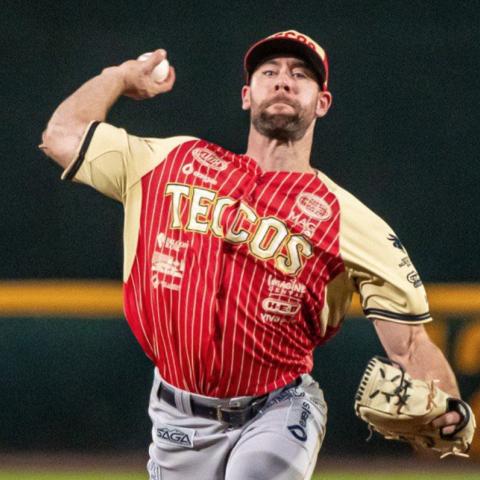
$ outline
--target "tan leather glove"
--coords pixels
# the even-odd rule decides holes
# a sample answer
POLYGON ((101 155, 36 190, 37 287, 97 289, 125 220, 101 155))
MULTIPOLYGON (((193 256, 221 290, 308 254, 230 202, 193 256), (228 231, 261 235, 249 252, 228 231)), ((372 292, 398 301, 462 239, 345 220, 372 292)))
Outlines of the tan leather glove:
POLYGON ((442 458, 448 455, 466 456, 471 444, 476 426, 475 417, 468 404, 459 399, 452 398, 436 386, 435 382, 412 379, 402 366, 385 358, 376 356, 371 359, 366 368, 355 397, 355 413, 363 420, 368 423, 369 427, 382 435, 386 438, 410 442, 415 448, 428 448, 440 452, 442 458), (442 414, 454 410, 463 417, 452 434, 443 435, 440 429, 435 429, 430 422, 442 414))

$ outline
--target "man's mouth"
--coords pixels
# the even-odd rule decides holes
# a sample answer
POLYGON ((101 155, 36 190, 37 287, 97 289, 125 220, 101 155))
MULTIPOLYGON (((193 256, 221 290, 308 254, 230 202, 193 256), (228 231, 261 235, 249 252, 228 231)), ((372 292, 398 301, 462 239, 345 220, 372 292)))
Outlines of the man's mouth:
POLYGON ((276 97, 278 98, 272 99, 269 103, 268 101, 267 107, 269 107, 273 105, 279 105, 288 106, 292 108, 296 108, 295 104, 291 100, 284 98, 280 97, 276 97))

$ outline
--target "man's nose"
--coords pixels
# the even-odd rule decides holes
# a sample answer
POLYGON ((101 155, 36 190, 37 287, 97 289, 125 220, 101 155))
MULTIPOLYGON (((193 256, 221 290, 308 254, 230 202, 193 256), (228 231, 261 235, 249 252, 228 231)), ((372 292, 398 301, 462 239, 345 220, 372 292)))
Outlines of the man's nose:
POLYGON ((288 74, 289 73, 284 71, 284 72, 279 73, 277 77, 277 81, 275 85, 275 90, 277 91, 284 90, 288 92, 290 91, 291 87, 291 79, 288 74))

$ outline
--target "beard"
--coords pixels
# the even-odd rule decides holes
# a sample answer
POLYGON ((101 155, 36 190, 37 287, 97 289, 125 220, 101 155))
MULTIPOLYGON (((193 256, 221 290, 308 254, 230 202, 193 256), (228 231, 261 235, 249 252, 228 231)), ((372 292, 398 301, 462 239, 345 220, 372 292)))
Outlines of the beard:
POLYGON ((293 100, 277 97, 275 99, 263 102, 258 105, 252 105, 251 114, 251 121, 255 129, 260 133, 268 138, 279 140, 281 142, 297 141, 304 136, 311 122, 299 103, 293 100), (294 111, 291 113, 271 113, 267 112, 268 107, 280 101, 292 107, 294 111))

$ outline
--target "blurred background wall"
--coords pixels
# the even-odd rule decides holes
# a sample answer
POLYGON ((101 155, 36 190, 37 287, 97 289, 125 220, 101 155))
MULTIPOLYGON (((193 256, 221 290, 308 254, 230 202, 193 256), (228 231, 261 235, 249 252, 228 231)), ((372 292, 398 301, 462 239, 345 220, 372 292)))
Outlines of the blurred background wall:
MULTIPOLYGON (((1 167, 0 211, 1 279, 7 281, 29 279, 121 279, 122 256, 122 207, 83 186, 60 182, 60 170, 37 150, 41 133, 55 107, 76 88, 103 69, 159 47, 166 48, 178 75, 173 92, 142 103, 122 98, 114 107, 108 121, 140 136, 196 135, 240 153, 245 151, 249 117, 240 108, 243 54, 252 42, 272 33, 292 28, 305 32, 326 48, 330 60, 333 106, 327 117, 318 122, 312 163, 360 198, 394 227, 426 282, 477 282, 480 263, 478 209, 480 199, 479 134, 480 9, 478 1, 272 1, 214 2, 105 0, 101 2, 3 2, 0 19, 2 35, 2 96, 0 113, 1 167)), ((55 448, 143 448, 148 441, 147 398, 152 370, 118 313, 102 321, 47 314, 8 315, 0 319, 0 360, 4 379, 0 388, 1 431, 0 450, 55 448)), ((350 321, 339 336, 318 353, 316 371, 331 404, 331 427, 325 448, 332 453, 339 446, 359 446, 357 439, 367 435, 360 424, 351 438, 351 398, 365 361, 380 348, 366 321, 350 321), (344 390, 336 386, 330 369, 322 366, 337 364, 342 376, 352 381, 344 390)), ((480 348, 477 313, 443 312, 440 319, 445 351, 454 360, 461 331, 474 325, 462 338, 470 340, 470 366, 480 348)), ((466 372, 454 363, 469 396, 474 396, 479 384, 477 369, 466 372)), ((20 289, 14 296, 19 306, 25 301, 20 289)))
MULTIPOLYGON (((80 452, 125 454, 129 451, 147 450, 151 428, 147 414, 148 399, 153 373, 151 364, 135 341, 125 321, 118 317, 75 318, 52 315, 40 317, 0 317, 0 364, 2 368, 2 382, 0 400, 0 458, 2 453, 49 452, 80 452)), ((375 434, 367 444, 368 428, 353 412, 353 399, 365 366, 372 356, 381 353, 382 349, 369 321, 361 318, 357 309, 355 316, 348 319, 339 334, 316 352, 313 374, 322 387, 329 407, 327 433, 321 455, 403 456, 412 452, 405 443, 387 441, 375 434)), ((456 373, 463 395, 480 419, 480 314, 473 315, 461 313, 445 315, 436 312, 436 323, 428 327, 432 336, 447 354, 456 373)), ((477 434, 471 452, 473 460, 480 461, 480 439, 477 434)))
POLYGON ((102 69, 158 47, 165 47, 179 77, 172 93, 142 103, 122 98, 114 108, 108 120, 140 136, 166 136, 184 133, 206 138, 242 154, 245 150, 249 116, 240 109, 243 55, 251 43, 273 32, 294 28, 312 36, 327 50, 330 60, 333 107, 325 119, 318 122, 312 163, 347 188, 388 221, 405 244, 425 281, 476 281, 479 263, 478 206, 480 198, 478 76, 480 70, 479 3, 475 1, 270 1, 214 2, 105 0, 101 2, 64 0, 2 3, 1 25, 3 34, 2 70, 1 147, 2 174, 0 239, 4 261, 0 263, 0 278, 90 277, 119 278, 121 267, 121 207, 84 187, 59 182, 60 171, 36 149, 47 120, 61 100, 102 69))

